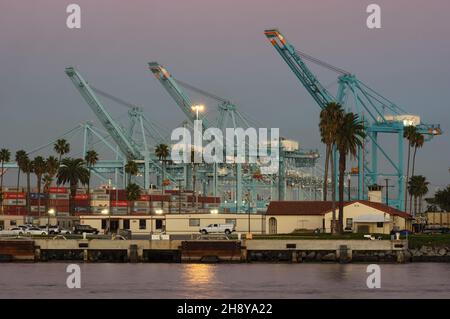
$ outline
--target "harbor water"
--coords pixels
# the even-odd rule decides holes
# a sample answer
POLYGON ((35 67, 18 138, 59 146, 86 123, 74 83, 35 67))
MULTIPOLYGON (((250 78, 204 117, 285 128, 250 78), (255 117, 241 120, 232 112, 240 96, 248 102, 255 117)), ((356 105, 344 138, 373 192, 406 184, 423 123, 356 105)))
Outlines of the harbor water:
POLYGON ((368 275, 367 264, 189 264, 117 264, 110 263, 80 264, 81 276, 81 288, 67 288, 66 279, 70 274, 66 272, 67 263, 5 263, 0 265, 0 298, 223 298, 227 299, 236 298, 450 298, 450 263, 440 263, 381 264, 381 288, 369 289, 366 283, 368 275))

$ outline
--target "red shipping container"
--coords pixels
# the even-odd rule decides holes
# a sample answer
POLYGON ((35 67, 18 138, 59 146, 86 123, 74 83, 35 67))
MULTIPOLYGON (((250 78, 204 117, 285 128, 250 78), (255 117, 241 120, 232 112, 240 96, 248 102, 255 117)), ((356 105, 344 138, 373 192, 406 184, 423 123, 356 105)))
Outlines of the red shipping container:
POLYGON ((69 206, 70 201, 65 199, 51 199, 48 201, 48 205, 51 206, 69 206))
POLYGON ((89 200, 89 196, 86 194, 78 194, 73 198, 76 200, 89 200))
POLYGON ((50 187, 49 189, 49 193, 66 193, 68 192, 68 188, 64 187, 50 187))
POLYGON ((117 200, 112 200, 110 201, 111 205, 111 206, 116 207, 126 207, 128 206, 128 202, 127 201, 119 200, 115 201, 117 200))
POLYGON ((23 213, 27 212, 27 210, 25 206, 4 206, 4 212, 7 213, 11 213, 13 214, 17 212, 23 212, 23 213))
POLYGON ((74 205, 75 206, 90 206, 90 201, 88 200, 75 200, 73 201, 74 205))
POLYGON ((168 195, 148 195, 150 196, 150 200, 153 201, 159 202, 164 201, 170 201, 170 197, 172 196, 168 195))
POLYGON ((19 193, 15 192, 6 192, 4 193, 3 194, 3 199, 25 199, 26 197, 26 193, 22 192, 19 193))

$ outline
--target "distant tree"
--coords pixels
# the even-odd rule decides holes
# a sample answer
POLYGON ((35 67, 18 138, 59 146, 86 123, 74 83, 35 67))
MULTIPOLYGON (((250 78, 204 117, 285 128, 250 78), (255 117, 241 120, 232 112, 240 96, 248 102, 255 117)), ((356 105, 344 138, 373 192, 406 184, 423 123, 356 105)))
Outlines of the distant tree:
POLYGON ((92 169, 98 161, 99 159, 97 152, 94 150, 89 150, 88 152, 87 150, 85 157, 85 161, 89 171, 89 179, 88 186, 87 190, 89 196, 90 193, 90 185, 92 169))
POLYGON ((409 181, 408 188, 409 195, 410 194, 414 199, 414 216, 416 216, 418 211, 417 208, 419 208, 419 214, 421 211, 421 204, 423 196, 425 196, 428 192, 428 187, 429 183, 424 176, 420 175, 412 175, 409 181), (418 203, 419 201, 419 205, 418 207, 418 203))
POLYGON ((128 214, 130 214, 131 206, 132 206, 131 203, 132 203, 137 200, 138 200, 141 194, 141 191, 140 186, 134 183, 129 183, 127 187, 126 188, 126 197, 128 202, 128 214))
MULTIPOLYGON (((26 151, 24 150, 18 150, 15 155, 15 160, 17 164, 18 168, 17 183, 17 190, 19 190, 20 184, 20 175, 22 168, 23 162, 29 159, 26 151)), ((27 206, 29 201, 27 196, 27 206)), ((28 211, 29 213, 29 208, 28 211)), ((18 199, 17 197, 16 199, 18 199)))
POLYGON ((136 162, 132 160, 128 160, 128 161, 125 166, 125 171, 128 175, 128 183, 129 185, 132 181, 131 179, 133 175, 134 176, 135 176, 139 173, 139 169, 138 166, 136 162))
MULTIPOLYGON (((411 125, 404 128, 403 136, 408 142, 407 166, 406 172, 406 176, 405 185, 407 189, 408 187, 409 176, 410 168, 411 149, 413 146, 414 140, 417 134, 417 129, 415 126, 411 125)), ((407 211, 408 204, 407 199, 407 192, 405 192, 405 199, 404 197, 405 205, 405 211, 407 211)))
POLYGON ((70 185, 70 212, 73 213, 73 200, 76 194, 76 191, 79 184, 87 185, 89 181, 89 172, 85 165, 84 160, 79 158, 63 158, 57 174, 57 180, 59 185, 67 183, 70 185))
POLYGON ((438 208, 443 211, 450 212, 450 186, 449 184, 446 188, 442 189, 439 190, 435 192, 434 197, 426 199, 426 200, 430 205, 434 209, 427 209, 430 211, 436 211, 439 209, 438 208))
POLYGON ((159 159, 161 161, 162 167, 161 186, 161 191, 163 195, 164 193, 165 179, 165 168, 167 161, 167 157, 168 157, 170 153, 168 145, 164 144, 159 144, 155 149, 155 154, 159 159))
POLYGON ((366 136, 364 124, 362 120, 360 120, 358 115, 350 112, 345 114, 344 115, 339 125, 336 135, 336 146, 339 152, 339 183, 338 187, 339 193, 339 232, 342 233, 344 229, 343 222, 344 194, 344 182, 346 166, 346 159, 347 155, 356 156, 358 148, 363 146, 365 136, 366 136))
POLYGON ((41 156, 36 156, 32 162, 32 167, 33 171, 36 176, 37 189, 38 195, 38 205, 39 217, 41 214, 40 208, 41 206, 41 196, 42 176, 46 173, 47 169, 47 168, 45 159, 41 156))
POLYGON ((4 169, 4 165, 5 163, 10 161, 11 154, 9 150, 5 148, 4 148, 0 150, 0 161, 1 165, 0 180, 0 191, 1 211, 3 214, 3 180, 5 173, 4 169))

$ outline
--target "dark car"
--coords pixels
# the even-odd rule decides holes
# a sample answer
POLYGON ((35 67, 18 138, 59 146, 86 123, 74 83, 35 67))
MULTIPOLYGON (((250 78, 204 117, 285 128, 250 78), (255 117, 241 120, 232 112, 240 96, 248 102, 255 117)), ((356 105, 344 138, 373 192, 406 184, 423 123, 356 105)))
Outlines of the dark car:
POLYGON ((438 227, 428 226, 430 227, 426 227, 423 232, 425 234, 446 234, 450 232, 450 229, 446 227, 438 227))
POLYGON ((398 231, 399 232, 401 236, 409 236, 413 234, 413 232, 409 230, 406 229, 398 231))
POLYGON ((73 233, 76 234, 80 234, 84 233, 91 234, 97 234, 99 233, 98 229, 91 227, 93 226, 87 225, 75 225, 73 233))

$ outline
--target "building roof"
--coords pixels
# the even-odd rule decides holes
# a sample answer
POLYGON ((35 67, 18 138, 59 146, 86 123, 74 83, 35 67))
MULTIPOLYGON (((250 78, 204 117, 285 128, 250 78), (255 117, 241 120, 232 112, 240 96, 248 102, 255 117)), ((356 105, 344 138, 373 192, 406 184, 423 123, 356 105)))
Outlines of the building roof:
MULTIPOLYGON (((266 215, 316 215, 321 216, 331 211, 332 207, 332 201, 271 201, 267 210, 266 215)), ((366 200, 358 200, 354 201, 345 202, 343 207, 356 203, 360 203, 373 208, 384 212, 390 215, 411 219, 412 217, 406 213, 382 203, 371 202, 366 200)), ((336 211, 338 208, 338 204, 336 201, 336 211)))

